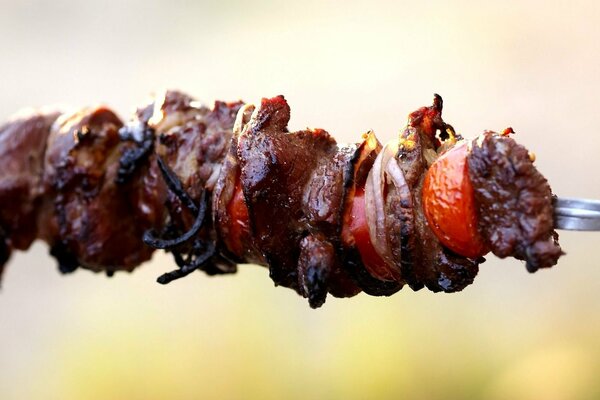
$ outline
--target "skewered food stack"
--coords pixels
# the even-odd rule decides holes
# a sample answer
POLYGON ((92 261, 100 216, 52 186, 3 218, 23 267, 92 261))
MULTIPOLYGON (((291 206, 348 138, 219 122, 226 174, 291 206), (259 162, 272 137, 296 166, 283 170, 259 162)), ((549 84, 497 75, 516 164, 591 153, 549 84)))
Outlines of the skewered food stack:
POLYGON ((157 278, 163 285, 199 269, 210 275, 234 273, 239 263, 265 264, 275 284, 291 288, 308 299, 312 308, 322 306, 328 293, 338 297, 351 297, 362 291, 372 295, 391 295, 408 284, 414 291, 425 287, 435 292, 456 292, 471 284, 486 253, 524 260, 529 271, 554 266, 562 253, 554 227, 551 187, 534 166, 532 155, 511 137, 512 129, 499 133, 487 131, 472 140, 465 140, 442 120, 442 99, 436 94, 433 105, 413 111, 398 138, 382 146, 373 132, 365 133, 357 144, 339 144, 322 128, 289 132, 290 107, 282 96, 262 100, 259 104, 216 102, 212 108, 201 104, 181 92, 169 91, 139 108, 126 125, 107 107, 86 108, 73 113, 44 109, 18 115, 0 128, 0 271, 14 250, 25 250, 38 238, 46 241, 64 274, 81 267, 110 275, 119 270, 131 271, 149 258, 156 247, 171 252, 178 268, 157 278))

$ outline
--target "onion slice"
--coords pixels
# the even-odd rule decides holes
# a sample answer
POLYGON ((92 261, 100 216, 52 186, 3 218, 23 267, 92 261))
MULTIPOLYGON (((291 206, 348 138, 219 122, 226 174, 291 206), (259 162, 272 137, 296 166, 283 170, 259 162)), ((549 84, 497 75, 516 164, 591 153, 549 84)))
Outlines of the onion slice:
MULTIPOLYGON (((398 149, 398 141, 395 140, 387 143, 377 157, 368 175, 365 187, 365 209, 366 217, 369 229, 370 238, 373 246, 382 259, 391 267, 396 267, 392 254, 391 248, 387 238, 385 206, 387 177, 389 174, 391 183, 397 182, 401 184, 404 177, 396 162, 390 164, 395 164, 396 168, 391 167, 391 172, 389 171, 390 160, 394 160, 396 154, 398 149), (398 174, 402 175, 401 179, 398 174)), ((400 268, 395 268, 398 272, 400 268)))

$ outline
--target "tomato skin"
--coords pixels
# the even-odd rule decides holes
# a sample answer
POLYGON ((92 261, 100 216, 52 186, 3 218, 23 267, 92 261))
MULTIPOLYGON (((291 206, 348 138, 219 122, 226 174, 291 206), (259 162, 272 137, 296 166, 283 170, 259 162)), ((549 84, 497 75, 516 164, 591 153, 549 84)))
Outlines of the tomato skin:
POLYGON ((233 254, 241 258, 244 256, 244 240, 249 237, 249 214, 239 179, 238 180, 235 186, 234 193, 227 207, 227 212, 230 217, 229 232, 226 245, 233 254))
POLYGON ((468 150, 466 143, 462 143, 446 152, 433 163, 427 172, 424 182, 422 195, 424 212, 430 227, 436 236, 445 247, 460 255, 474 259, 484 255, 489 251, 477 229, 477 215, 473 189, 469 178, 467 158, 468 150))
POLYGON ((371 241, 366 217, 365 204, 364 188, 356 188, 351 208, 350 218, 347 225, 343 228, 348 230, 354 239, 354 243, 360 254, 363 264, 369 273, 377 279, 391 281, 399 279, 399 274, 382 259, 373 246, 371 241))

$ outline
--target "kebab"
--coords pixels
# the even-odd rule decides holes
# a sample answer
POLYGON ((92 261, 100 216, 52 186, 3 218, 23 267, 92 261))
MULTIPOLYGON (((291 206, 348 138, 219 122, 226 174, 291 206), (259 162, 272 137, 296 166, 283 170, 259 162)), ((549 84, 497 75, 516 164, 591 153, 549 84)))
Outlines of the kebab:
POLYGON ((70 112, 43 109, 16 116, 0 128, 0 271, 14 250, 27 250, 35 239, 45 240, 62 273, 70 273, 80 267, 98 272, 130 271, 151 258, 154 248, 171 252, 178 268, 157 278, 163 285, 199 270, 211 275, 235 273, 238 264, 251 263, 266 266, 274 283, 297 291, 315 308, 324 304, 327 294, 348 298, 362 291, 375 296, 389 296, 407 285, 415 291, 425 287, 434 292, 457 292, 472 283, 485 254, 522 259, 530 272, 555 265, 562 253, 554 227, 553 195, 547 180, 535 169, 533 155, 511 137, 512 128, 499 133, 487 131, 472 140, 464 140, 442 117, 443 99, 435 94, 433 105, 413 111, 398 138, 382 146, 373 132, 366 132, 358 144, 338 144, 328 132, 315 128, 289 133, 290 107, 282 95, 253 104, 217 102, 210 108, 179 91, 168 91, 139 108, 126 125, 106 106, 70 112))

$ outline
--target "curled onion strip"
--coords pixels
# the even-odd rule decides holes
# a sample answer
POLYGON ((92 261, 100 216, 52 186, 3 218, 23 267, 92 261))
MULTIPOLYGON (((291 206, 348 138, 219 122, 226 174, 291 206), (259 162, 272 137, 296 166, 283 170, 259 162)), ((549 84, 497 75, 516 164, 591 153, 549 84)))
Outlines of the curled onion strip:
POLYGON ((369 173, 365 186, 365 212, 371 241, 374 248, 380 256, 388 265, 393 266, 395 265, 386 232, 385 197, 386 173, 388 164, 393 160, 397 152, 398 146, 398 141, 390 141, 382 150, 377 157, 369 173))

